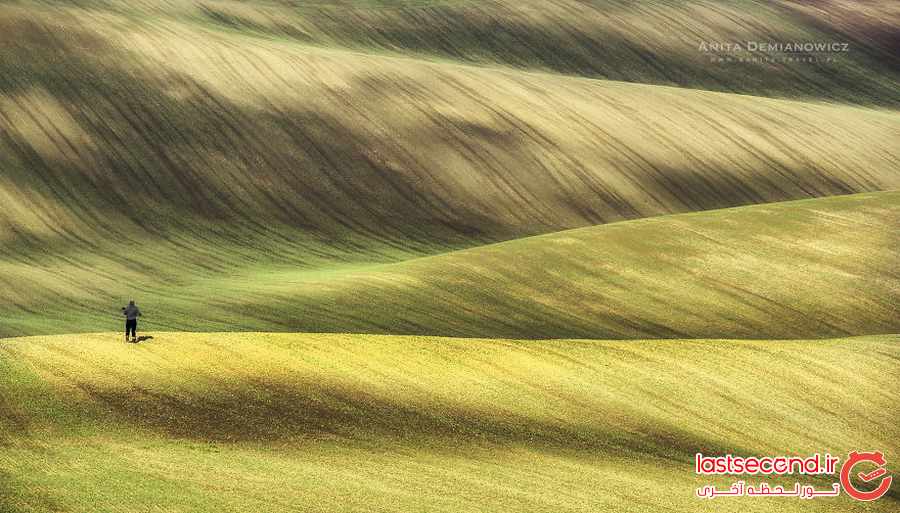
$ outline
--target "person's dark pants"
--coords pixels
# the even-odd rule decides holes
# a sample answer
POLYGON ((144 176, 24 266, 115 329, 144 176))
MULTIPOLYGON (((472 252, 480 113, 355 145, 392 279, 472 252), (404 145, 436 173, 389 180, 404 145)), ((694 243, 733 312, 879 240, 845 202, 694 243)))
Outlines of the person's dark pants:
POLYGON ((137 319, 127 319, 125 326, 125 335, 127 340, 129 334, 129 330, 132 338, 136 338, 137 319))

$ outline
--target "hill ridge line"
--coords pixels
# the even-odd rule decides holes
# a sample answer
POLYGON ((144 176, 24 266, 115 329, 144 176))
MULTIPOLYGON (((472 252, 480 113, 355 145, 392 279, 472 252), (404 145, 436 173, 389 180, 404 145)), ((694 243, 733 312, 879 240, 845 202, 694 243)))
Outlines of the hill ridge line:
MULTIPOLYGON (((499 62, 467 62, 425 54, 407 54, 376 50, 368 51, 348 47, 321 45, 283 38, 250 29, 239 29, 225 26, 213 28, 201 26, 196 28, 215 34, 227 34, 231 36, 264 41, 297 49, 308 49, 307 53, 325 53, 413 63, 442 67, 460 68, 467 70, 481 70, 511 76, 522 75, 584 81, 590 83, 641 86, 666 90, 689 91, 772 101, 801 105, 847 107, 876 112, 900 113, 900 106, 858 104, 847 101, 822 98, 796 98, 785 96, 773 96, 733 91, 722 91, 704 88, 611 79, 507 65, 499 62)), ((186 25, 197 22, 177 20, 181 24, 186 25)), ((285 53, 291 51, 284 48, 285 53)))

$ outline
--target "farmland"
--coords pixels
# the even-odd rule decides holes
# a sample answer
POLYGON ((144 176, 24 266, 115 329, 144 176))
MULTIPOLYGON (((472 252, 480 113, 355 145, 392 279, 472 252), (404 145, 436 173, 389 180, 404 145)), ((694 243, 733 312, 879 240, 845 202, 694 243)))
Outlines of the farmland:
POLYGON ((896 488, 872 503, 835 499, 699 500, 693 490, 708 482, 692 473, 694 453, 760 455, 880 450, 896 470, 900 313, 900 9, 895 1, 673 1, 213 0, 7 0, 0 10, 0 513, 303 511, 313 512, 896 511, 896 488), (792 53, 747 50, 745 42, 834 44, 849 51, 792 53), (140 305, 139 344, 122 343, 120 308, 132 298, 140 305))

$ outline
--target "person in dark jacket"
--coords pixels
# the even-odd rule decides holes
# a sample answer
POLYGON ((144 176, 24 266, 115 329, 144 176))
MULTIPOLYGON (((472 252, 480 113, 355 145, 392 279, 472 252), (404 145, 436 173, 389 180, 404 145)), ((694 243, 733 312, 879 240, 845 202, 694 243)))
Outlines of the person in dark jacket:
POLYGON ((125 341, 129 342, 129 330, 132 338, 131 342, 137 342, 136 332, 137 324, 137 318, 141 316, 142 314, 139 309, 135 304, 134 300, 131 300, 127 307, 122 307, 122 314, 126 317, 125 330, 125 341))

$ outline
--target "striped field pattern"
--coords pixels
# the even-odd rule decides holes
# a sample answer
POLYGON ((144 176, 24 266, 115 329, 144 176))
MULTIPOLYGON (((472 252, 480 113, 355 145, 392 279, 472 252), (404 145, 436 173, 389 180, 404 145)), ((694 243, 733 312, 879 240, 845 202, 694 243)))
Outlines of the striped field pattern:
MULTIPOLYGON (((0 327, 5 334, 99 330, 107 326, 129 293, 144 299, 148 328, 190 330, 256 330, 424 334, 534 338, 578 337, 583 338, 784 338, 823 337, 900 332, 900 192, 882 192, 754 206, 636 220, 577 229, 418 258, 396 254, 386 247, 378 258, 403 260, 383 263, 339 262, 309 264, 260 255, 220 239, 187 239, 137 244, 124 251, 109 248, 111 255, 79 250, 66 256, 4 264, 8 290, 29 290, 28 296, 7 295, 0 302, 6 313, 0 327), (213 246, 199 255, 185 256, 183 247, 213 246)), ((278 245, 302 253, 304 246, 278 245)))
MULTIPOLYGON (((827 451, 842 457, 857 447, 877 447, 898 454, 897 387, 900 340, 897 336, 808 341, 671 340, 665 341, 522 341, 355 335, 257 334, 192 334, 163 332, 136 346, 115 343, 113 333, 0 340, 0 508, 4 511, 133 511, 137 509, 192 512, 285 511, 591 512, 612 510, 769 512, 777 500, 778 511, 896 511, 896 494, 868 504, 848 499, 696 499, 694 489, 711 481, 693 475, 693 453, 757 455, 827 451)), ((779 482, 791 487, 797 481, 826 490, 833 479, 792 476, 779 482)), ((731 484, 728 479, 713 479, 721 489, 731 484)))
MULTIPOLYGON (((548 305, 514 320, 473 322, 478 308, 455 320, 443 306, 416 298, 418 313, 409 309, 403 294, 378 299, 392 308, 379 314, 352 305, 384 288, 376 285, 342 300, 355 283, 334 279, 351 270, 532 235, 635 218, 786 200, 900 188, 900 119, 893 110, 604 81, 500 67, 473 66, 315 46, 202 24, 173 6, 159 5, 169 16, 98 7, 70 8, 51 3, 42 7, 4 6, 5 70, 0 81, 0 157, 5 179, 0 187, 1 280, 11 292, 0 303, 0 336, 105 329, 118 303, 136 295, 156 304, 158 327, 173 329, 300 329, 537 337, 753 336, 761 324, 714 318, 677 325, 665 319, 681 312, 629 313, 610 324, 596 309, 621 308, 621 299, 595 306, 602 295, 588 294, 572 316, 553 319, 558 306, 548 305)), ((830 311, 787 329, 819 302, 801 306, 755 336, 832 336, 868 333, 896 322, 882 306, 853 322, 856 308, 836 316, 852 321, 820 322, 830 311)), ((758 285, 762 299, 739 289, 722 292, 761 316, 792 298, 765 296, 788 282, 758 285)), ((895 280, 872 290, 893 292, 874 301, 882 304, 896 298, 895 280)), ((883 270, 870 269, 877 281, 883 270)))
MULTIPOLYGON (((900 5, 892 0, 685 0, 0 0, 0 513, 349 512, 886 512, 898 510, 897 486, 879 501, 773 499, 701 501, 692 494, 702 484, 731 485, 693 475, 693 453, 767 455, 880 450, 897 469, 900 359, 900 5), (743 41, 846 43, 849 53, 792 55, 813 60, 719 62, 701 45, 743 41), (122 344, 120 306, 135 298, 144 312, 138 345, 122 344)), ((808 480, 822 490, 833 482, 821 477, 808 480)))

